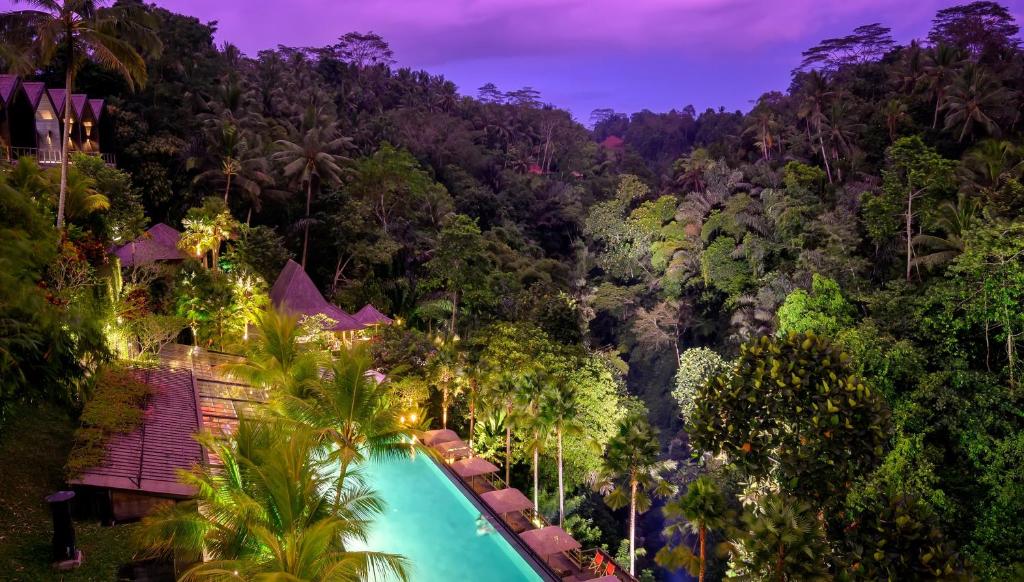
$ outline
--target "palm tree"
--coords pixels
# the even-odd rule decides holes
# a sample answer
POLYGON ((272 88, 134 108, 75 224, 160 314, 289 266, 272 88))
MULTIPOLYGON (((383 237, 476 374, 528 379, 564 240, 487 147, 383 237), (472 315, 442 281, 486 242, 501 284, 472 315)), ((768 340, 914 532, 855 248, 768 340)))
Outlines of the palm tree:
POLYGON ((689 484, 685 495, 666 504, 663 510, 665 518, 672 524, 665 528, 665 538, 685 540, 686 534, 695 533, 698 538, 699 553, 695 556, 685 542, 675 546, 667 545, 657 552, 656 561, 665 568, 672 570, 684 567, 692 573, 698 572, 698 582, 704 582, 706 570, 706 545, 709 532, 720 531, 730 526, 735 516, 733 511, 729 509, 725 497, 714 480, 705 474, 689 484))
POLYGON ((948 111, 945 123, 945 130, 960 128, 958 141, 962 142, 968 134, 973 134, 975 125, 980 125, 990 135, 998 135, 1000 130, 996 119, 1006 110, 1010 92, 998 81, 977 65, 968 64, 954 82, 944 103, 944 108, 948 111))
MULTIPOLYGON (((489 380, 486 384, 482 397, 492 411, 500 414, 505 433, 505 484, 510 483, 512 436, 513 423, 512 418, 516 405, 516 394, 518 386, 517 378, 507 373, 501 373, 489 380)), ((499 414, 493 414, 492 418, 499 418, 499 414)))
POLYGON ((299 341, 301 330, 296 316, 270 308, 256 318, 256 331, 251 352, 244 362, 221 365, 218 370, 229 378, 240 380, 256 387, 278 391, 291 396, 308 397, 313 391, 320 377, 320 364, 323 356, 306 348, 299 341))
POLYGON ((943 109, 947 92, 953 75, 964 62, 958 48, 950 45, 940 45, 927 52, 927 63, 924 68, 923 74, 919 78, 926 91, 931 94, 935 104, 932 129, 936 128, 940 111, 943 109))
POLYGON ((521 378, 514 399, 514 406, 508 423, 526 434, 525 444, 533 459, 533 492, 534 510, 539 512, 539 456, 545 446, 552 427, 549 419, 545 417, 541 408, 542 399, 551 386, 546 375, 539 373, 532 373, 521 378))
POLYGON ((944 236, 920 234, 913 237, 913 244, 917 247, 931 248, 931 253, 915 257, 912 261, 913 266, 931 268, 949 262, 964 251, 964 236, 969 229, 976 224, 983 205, 976 199, 962 191, 955 202, 945 201, 940 205, 933 220, 936 227, 943 232, 944 236))
POLYGON ((313 113, 308 111, 306 118, 310 126, 296 141, 279 140, 274 143, 281 149, 273 155, 273 159, 283 166, 282 171, 285 177, 295 179, 306 189, 306 209, 303 227, 304 234, 303 241, 302 266, 306 268, 311 207, 314 192, 318 191, 324 185, 335 185, 341 182, 342 170, 339 164, 346 159, 336 153, 351 144, 351 139, 340 135, 336 123, 320 126, 313 113))
POLYGON ((117 72, 132 90, 145 85, 147 78, 146 65, 136 46, 154 53, 160 50, 160 42, 153 29, 153 21, 143 4, 123 3, 110 7, 101 7, 98 0, 21 0, 35 9, 6 12, 0 15, 0 30, 5 31, 0 41, 11 51, 26 56, 14 62, 18 73, 29 74, 58 60, 65 68, 65 100, 61 154, 61 174, 57 214, 57 229, 63 229, 66 199, 72 114, 71 98, 76 74, 90 61, 117 72))
POLYGON ((886 118, 886 126, 888 130, 890 141, 895 141, 899 127, 901 122, 907 118, 907 106, 901 99, 890 99, 886 104, 883 111, 886 118))
POLYGON ((776 494, 772 494, 761 500, 756 508, 743 516, 743 532, 737 544, 745 551, 739 553, 741 566, 750 579, 786 581, 791 580, 822 581, 831 579, 824 561, 829 551, 820 520, 809 504, 776 494))
POLYGON ((412 431, 401 422, 403 412, 400 400, 393 398, 391 388, 378 382, 366 373, 370 367, 368 354, 360 348, 336 354, 326 379, 318 383, 309 397, 304 398, 282 393, 277 400, 277 406, 284 416, 306 425, 329 450, 329 457, 338 464, 335 504, 339 503, 351 468, 368 459, 400 458, 409 454, 412 431))
POLYGON ((152 556, 177 556, 189 561, 204 560, 187 570, 180 580, 262 579, 267 580, 354 580, 393 575, 404 581, 408 576, 406 559, 396 554, 348 551, 345 546, 349 540, 365 540, 370 521, 382 514, 383 504, 366 485, 349 483, 341 493, 335 492, 323 460, 317 459, 317 436, 280 422, 243 419, 233 437, 200 436, 202 443, 217 456, 222 467, 198 466, 182 475, 183 480, 196 488, 196 498, 182 503, 162 505, 144 519, 137 534, 139 543, 152 556), (332 494, 339 500, 334 504, 329 501, 332 494))
POLYGON ((431 379, 431 384, 441 391, 442 397, 441 405, 442 409, 442 428, 447 429, 448 410, 450 406, 451 398, 461 391, 464 380, 462 354, 458 349, 457 336, 447 340, 438 335, 437 342, 437 348, 428 361, 426 367, 427 376, 431 379))
POLYGON ((832 174, 824 144, 823 129, 827 124, 828 120, 824 112, 825 107, 834 95, 826 77, 817 71, 812 71, 807 74, 802 87, 803 98, 798 111, 798 117, 805 120, 809 140, 813 149, 813 139, 817 138, 818 148, 822 156, 829 182, 833 182, 832 174))
POLYGON ((211 265, 214 270, 219 270, 219 258, 220 248, 224 240, 230 238, 238 228, 238 224, 228 211, 224 210, 210 214, 206 213, 196 213, 192 216, 183 220, 184 231, 179 240, 179 247, 186 252, 194 251, 197 257, 202 256, 205 265, 205 256, 208 251, 211 256, 211 265))
POLYGON ((968 188, 976 191, 990 198, 996 189, 1002 186, 1009 177, 1019 178, 1024 172, 1024 162, 1021 150, 1011 142, 1004 140, 995 140, 989 139, 981 142, 967 153, 963 158, 960 168, 960 174, 963 181, 968 188))
POLYGON ((652 503, 651 496, 666 497, 672 494, 674 488, 661 474, 676 467, 674 461, 659 461, 660 447, 657 432, 650 424, 645 415, 632 413, 620 422, 617 433, 607 443, 604 456, 604 466, 594 478, 594 486, 605 498, 606 504, 613 509, 629 506, 629 538, 630 574, 635 575, 635 545, 636 515, 648 510, 652 503))
POLYGON ((541 404, 542 415, 550 424, 556 438, 558 474, 559 526, 564 524, 565 516, 563 454, 563 444, 564 436, 581 432, 583 427, 578 418, 581 413, 575 388, 563 383, 554 386, 544 394, 541 404))

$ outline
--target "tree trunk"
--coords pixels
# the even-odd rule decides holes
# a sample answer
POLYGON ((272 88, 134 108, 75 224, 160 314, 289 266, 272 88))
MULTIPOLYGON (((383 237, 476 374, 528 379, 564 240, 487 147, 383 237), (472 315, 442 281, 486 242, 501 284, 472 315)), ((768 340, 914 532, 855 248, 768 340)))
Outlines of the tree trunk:
POLYGON ((559 504, 559 525, 560 527, 564 525, 565 512, 564 503, 563 461, 563 437, 561 428, 557 429, 558 465, 558 482, 559 504))
POLYGON ((939 91, 936 95, 936 104, 934 112, 932 129, 937 128, 937 122, 943 98, 943 92, 939 91))
POLYGON ((638 484, 635 479, 632 479, 630 485, 631 489, 630 498, 629 533, 629 569, 631 576, 635 576, 635 532, 636 510, 636 497, 638 484))
POLYGON ((475 401, 477 388, 476 387, 476 379, 471 379, 470 391, 471 389, 469 406, 470 410, 469 431, 469 445, 472 455, 475 426, 475 401))
POLYGON ((702 526, 698 529, 699 541, 700 562, 699 569, 699 582, 704 582, 706 566, 706 528, 702 526))
POLYGON ((227 172, 226 177, 226 185, 224 195, 224 202, 226 206, 229 199, 229 195, 231 184, 231 174, 227 172))
POLYGON ((907 208, 905 216, 906 253, 906 279, 909 283, 912 274, 911 265, 913 251, 912 240, 912 227, 913 213, 912 204, 914 195, 912 192, 908 195, 907 208))
POLYGON ((535 445, 533 453, 533 493, 534 511, 539 514, 539 450, 535 445))
POLYGON ((302 266, 305 271, 307 262, 309 221, 311 208, 312 188, 312 181, 310 180, 307 185, 306 216, 306 220, 304 226, 304 236, 302 260, 302 266))
POLYGON ((63 135, 58 137, 61 141, 61 172, 56 225, 58 230, 64 229, 64 219, 66 200, 69 163, 69 146, 71 127, 71 95, 73 84, 73 74, 71 56, 69 53, 66 72, 63 135))
POLYGON ((819 130, 818 137, 820 149, 822 154, 827 176, 830 184, 834 183, 829 163, 828 158, 824 145, 823 140, 820 134, 820 127, 819 130))
POLYGON ((506 417, 506 435, 505 468, 505 481, 506 487, 509 486, 510 480, 511 447, 511 428, 508 424, 509 421, 506 417))
POLYGON ((442 389, 442 423, 443 429, 447 429, 448 405, 448 391, 447 387, 442 389))
POLYGON ((346 478, 348 462, 343 460, 339 464, 339 474, 336 488, 334 504, 336 511, 340 503, 340 499, 344 484, 345 476, 346 478))
POLYGON ((450 326, 452 337, 453 339, 456 334, 456 321, 458 306, 458 291, 456 290, 452 292, 452 310, 450 326))

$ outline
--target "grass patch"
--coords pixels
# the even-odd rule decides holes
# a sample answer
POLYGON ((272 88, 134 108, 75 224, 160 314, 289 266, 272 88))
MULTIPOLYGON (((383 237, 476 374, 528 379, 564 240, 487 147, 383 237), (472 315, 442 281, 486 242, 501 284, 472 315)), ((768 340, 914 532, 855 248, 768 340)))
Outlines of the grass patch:
POLYGON ((76 477, 84 470, 98 465, 104 460, 106 453, 106 446, 111 436, 131 432, 141 424, 143 414, 142 407, 150 392, 150 388, 137 379, 131 371, 123 368, 107 366, 100 372, 92 398, 88 401, 81 415, 82 427, 75 431, 73 448, 67 458, 67 474, 69 479, 76 477))
POLYGON ((96 522, 76 522, 77 545, 83 551, 84 563, 80 569, 60 574, 51 568, 51 519, 44 496, 65 487, 65 461, 71 448, 77 422, 63 410, 49 405, 20 405, 11 406, 9 421, 0 437, 0 579, 13 581, 59 580, 69 582, 103 580, 115 580, 117 567, 133 558, 131 539, 135 526, 125 525, 102 527, 96 522))

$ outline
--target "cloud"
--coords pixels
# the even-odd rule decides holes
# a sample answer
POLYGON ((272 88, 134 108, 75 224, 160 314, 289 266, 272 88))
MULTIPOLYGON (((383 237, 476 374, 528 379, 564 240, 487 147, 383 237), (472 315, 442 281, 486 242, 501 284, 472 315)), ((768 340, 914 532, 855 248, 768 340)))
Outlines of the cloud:
POLYGON ((694 57, 761 51, 798 42, 811 43, 825 36, 846 32, 858 25, 877 20, 895 27, 927 19, 946 2, 931 0, 904 3, 881 0, 822 1, 818 0, 447 0, 293 0, 285 4, 269 0, 238 1, 168 0, 162 5, 210 20, 220 20, 220 38, 232 41, 249 53, 281 44, 302 45, 327 44, 350 30, 378 32, 392 44, 402 65, 429 66, 469 59, 572 55, 606 55, 684 52, 694 57))

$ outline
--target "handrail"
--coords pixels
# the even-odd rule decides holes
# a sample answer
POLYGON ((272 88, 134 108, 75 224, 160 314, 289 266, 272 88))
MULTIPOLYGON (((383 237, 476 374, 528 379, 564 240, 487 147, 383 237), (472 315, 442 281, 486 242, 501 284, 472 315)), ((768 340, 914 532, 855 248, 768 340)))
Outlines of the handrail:
MULTIPOLYGON (((8 161, 12 162, 22 157, 33 157, 41 165, 53 165, 60 164, 62 159, 62 153, 60 149, 52 148, 10 147, 4 145, 3 150, 4 158, 8 161)), ((90 151, 71 150, 71 153, 79 153, 100 158, 107 164, 113 166, 116 162, 114 154, 90 151)))

